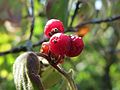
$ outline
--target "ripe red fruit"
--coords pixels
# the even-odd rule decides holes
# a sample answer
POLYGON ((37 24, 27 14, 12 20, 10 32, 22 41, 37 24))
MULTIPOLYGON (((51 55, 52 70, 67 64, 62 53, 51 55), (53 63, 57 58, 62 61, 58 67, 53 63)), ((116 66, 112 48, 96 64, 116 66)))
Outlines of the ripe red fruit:
POLYGON ((66 56, 73 57, 77 56, 82 52, 84 45, 82 38, 77 36, 70 36, 70 48, 68 52, 67 51, 66 56))
POLYGON ((57 33, 55 34, 51 37, 49 42, 50 44, 50 51, 56 55, 59 55, 63 57, 65 56, 66 52, 68 52, 70 47, 69 48, 70 43, 70 39, 69 36, 66 35, 62 33, 57 33))
POLYGON ((63 33, 64 31, 64 27, 61 21, 56 19, 52 19, 48 21, 45 26, 44 31, 45 34, 49 39, 53 34, 58 33, 63 33))
POLYGON ((50 56, 51 60, 51 62, 52 62, 57 65, 57 64, 62 63, 63 63, 64 59, 63 61, 64 57, 62 57, 59 55, 55 55, 54 53, 50 52, 49 47, 49 42, 43 42, 41 47, 40 52, 45 54, 49 56, 50 56))

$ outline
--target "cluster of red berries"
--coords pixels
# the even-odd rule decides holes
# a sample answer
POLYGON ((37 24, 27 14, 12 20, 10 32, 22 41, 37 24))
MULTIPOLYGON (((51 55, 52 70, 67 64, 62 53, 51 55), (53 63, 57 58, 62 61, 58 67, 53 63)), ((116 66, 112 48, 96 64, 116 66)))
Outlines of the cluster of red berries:
POLYGON ((57 60, 52 60, 57 64, 63 62, 63 58, 66 56, 70 57, 74 57, 79 55, 83 49, 84 45, 82 38, 75 35, 68 35, 64 34, 64 27, 61 21, 56 19, 53 19, 49 20, 46 24, 46 25, 44 29, 44 34, 49 38, 50 38, 49 42, 43 42, 41 50, 41 52, 46 54, 49 55, 51 55, 49 56, 56 59, 57 60))

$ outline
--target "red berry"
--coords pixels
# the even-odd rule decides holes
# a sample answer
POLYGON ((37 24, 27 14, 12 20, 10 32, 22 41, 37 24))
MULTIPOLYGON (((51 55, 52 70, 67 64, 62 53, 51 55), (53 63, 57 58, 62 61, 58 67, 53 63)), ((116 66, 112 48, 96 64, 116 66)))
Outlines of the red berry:
POLYGON ((64 59, 65 58, 59 55, 55 55, 54 53, 50 52, 49 47, 49 42, 44 42, 43 41, 42 46, 40 50, 40 52, 45 54, 49 56, 51 59, 49 60, 52 60, 48 62, 52 62, 56 65, 60 63, 63 63, 64 59))
POLYGON ((77 36, 70 36, 70 40, 71 42, 69 51, 66 53, 66 56, 73 57, 77 56, 82 52, 84 45, 82 38, 77 36))
POLYGON ((40 52, 43 53, 48 54, 49 52, 49 42, 43 42, 42 45, 40 52))
POLYGON ((66 35, 62 33, 57 33, 55 34, 51 37, 49 42, 50 44, 50 51, 56 55, 59 55, 63 57, 65 56, 66 52, 70 51, 69 50, 70 39, 69 36, 66 35))
POLYGON ((48 21, 45 26, 44 31, 45 35, 49 38, 54 34, 60 32, 58 33, 63 33, 64 31, 64 27, 61 21, 56 19, 52 19, 48 21))

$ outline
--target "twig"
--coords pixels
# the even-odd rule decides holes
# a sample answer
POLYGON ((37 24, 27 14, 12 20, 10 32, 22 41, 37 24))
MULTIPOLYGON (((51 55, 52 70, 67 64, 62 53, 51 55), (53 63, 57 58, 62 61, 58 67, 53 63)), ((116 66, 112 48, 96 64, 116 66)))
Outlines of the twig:
POLYGON ((30 15, 32 19, 31 23, 30 32, 29 40, 31 40, 33 34, 34 26, 35 19, 34 14, 34 0, 30 0, 31 5, 32 6, 28 8, 30 8, 29 15, 30 15))
POLYGON ((40 45, 44 42, 48 40, 48 39, 43 36, 42 38, 41 36, 41 40, 31 46, 36 47, 40 45))
POLYGON ((116 16, 114 16, 104 19, 91 19, 93 20, 85 21, 80 23, 74 27, 68 27, 68 30, 64 31, 66 32, 70 31, 68 32, 74 32, 78 31, 79 28, 86 25, 91 24, 99 24, 105 22, 112 22, 116 20, 119 20, 120 19, 120 15, 116 16))
POLYGON ((69 27, 71 27, 74 21, 74 19, 77 14, 79 7, 79 6, 81 2, 81 1, 78 0, 76 4, 76 8, 75 8, 73 16, 71 18, 71 22, 69 27))
POLYGON ((117 20, 119 20, 120 19, 120 15, 118 16, 114 16, 104 19, 91 19, 93 20, 83 22, 78 24, 75 28, 80 28, 82 26, 89 24, 99 24, 103 22, 111 22, 117 20))
MULTIPOLYGON (((24 45, 16 47, 4 52, 0 52, 0 56, 1 56, 11 53, 17 53, 23 51, 28 51, 28 46, 24 45)), ((36 47, 42 44, 42 42, 46 41, 48 39, 44 38, 42 39, 36 43, 32 45, 32 49, 34 47, 36 47)))
POLYGON ((18 46, 20 47, 13 48, 10 50, 4 52, 0 52, 0 56, 1 56, 11 53, 17 53, 21 51, 27 51, 27 50, 26 46, 18 46))

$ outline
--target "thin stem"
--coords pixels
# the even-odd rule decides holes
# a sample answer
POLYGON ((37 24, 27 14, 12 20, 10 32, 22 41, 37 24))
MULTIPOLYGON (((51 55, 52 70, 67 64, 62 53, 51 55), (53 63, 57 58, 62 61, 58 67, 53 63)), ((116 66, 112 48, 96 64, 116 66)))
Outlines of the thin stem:
POLYGON ((76 8, 75 8, 73 16, 72 15, 71 20, 70 27, 71 27, 74 21, 74 19, 77 14, 79 7, 80 3, 82 3, 82 2, 78 0, 76 4, 76 8))
MULTIPOLYGON (((28 51, 28 46, 24 45, 22 45, 17 47, 16 47, 6 51, 2 52, 0 52, 0 56, 6 55, 10 53, 18 53, 22 51, 28 51)), ((33 48, 41 45, 42 43, 43 42, 47 40, 46 38, 42 38, 41 40, 33 44, 32 47, 33 48)))
POLYGON ((35 20, 34 13, 34 0, 30 0, 31 7, 29 7, 30 11, 29 9, 29 15, 30 15, 32 19, 31 24, 30 33, 29 40, 31 40, 33 33, 35 20))
POLYGON ((111 22, 117 20, 119 20, 120 19, 120 15, 118 16, 114 16, 104 19, 91 19, 93 20, 83 22, 78 24, 75 28, 78 28, 85 25, 90 24, 99 24, 103 22, 111 22))

